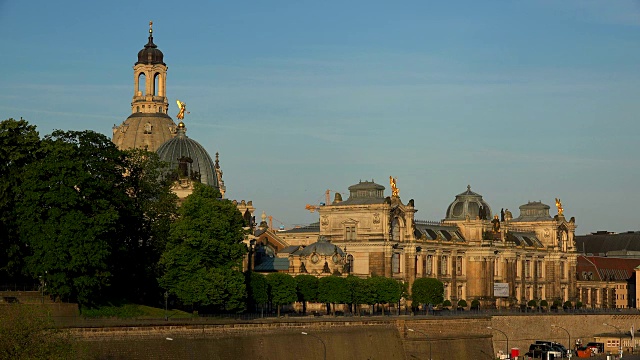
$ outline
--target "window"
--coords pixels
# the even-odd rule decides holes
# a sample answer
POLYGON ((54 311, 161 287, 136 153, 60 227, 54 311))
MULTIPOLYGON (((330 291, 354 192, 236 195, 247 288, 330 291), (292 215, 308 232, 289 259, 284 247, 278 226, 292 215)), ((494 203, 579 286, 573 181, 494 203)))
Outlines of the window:
POLYGON ((461 276, 463 272, 462 266, 463 264, 463 260, 462 256, 458 256, 456 259, 456 275, 457 275, 461 276))
POLYGON ((525 260, 525 266, 524 270, 525 276, 526 278, 530 278, 530 271, 531 261, 529 260, 525 260))
POLYGON ((537 278, 543 278, 543 261, 538 259, 536 269, 536 274, 537 278))
POLYGON ((394 274, 400 273, 400 254, 398 253, 394 253, 392 257, 392 270, 394 274))
POLYGON ((346 241, 352 241, 356 240, 356 230, 355 226, 346 226, 346 233, 345 237, 346 241))
POLYGON ((448 266, 447 261, 447 257, 445 254, 441 259, 441 275, 447 275, 447 270, 448 266))
POLYGON ((427 275, 431 275, 432 274, 433 264, 433 257, 432 255, 428 255, 426 258, 425 270, 427 275))
POLYGON ((560 277, 561 279, 565 279, 566 278, 565 271, 565 264, 561 259, 560 264, 560 277))
POLYGON ((494 260, 494 276, 498 276, 499 274, 499 260, 500 259, 496 258, 494 260))
POLYGON ((348 255, 347 258, 347 273, 349 274, 353 273, 354 260, 353 255, 348 255))

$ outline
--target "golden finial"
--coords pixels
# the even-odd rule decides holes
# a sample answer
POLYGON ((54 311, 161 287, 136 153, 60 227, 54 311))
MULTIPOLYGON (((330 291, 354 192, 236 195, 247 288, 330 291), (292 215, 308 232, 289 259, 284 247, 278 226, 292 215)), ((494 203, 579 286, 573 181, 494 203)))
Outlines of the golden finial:
POLYGON ((184 115, 189 113, 190 112, 186 111, 186 103, 184 103, 179 100, 176 101, 179 109, 179 113, 177 114, 177 118, 181 120, 184 119, 184 115))
POLYGON ((150 21, 149 24, 149 32, 150 34, 154 31, 152 29, 153 21, 150 21))

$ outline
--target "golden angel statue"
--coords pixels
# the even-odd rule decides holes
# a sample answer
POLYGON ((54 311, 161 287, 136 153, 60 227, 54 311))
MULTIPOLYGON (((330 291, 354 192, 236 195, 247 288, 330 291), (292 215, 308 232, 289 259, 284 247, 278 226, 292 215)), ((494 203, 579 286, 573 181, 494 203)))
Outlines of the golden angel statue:
POLYGON ((559 216, 563 215, 563 207, 560 199, 558 198, 555 199, 557 210, 558 210, 558 214, 559 216))
POLYGON ((189 113, 190 112, 186 111, 186 103, 182 102, 179 100, 177 100, 177 104, 179 109, 179 113, 177 114, 177 118, 181 120, 184 119, 184 115, 189 113))
POLYGON ((394 177, 390 176, 390 184, 392 192, 392 196, 395 197, 399 197, 399 190, 397 187, 397 178, 392 178, 394 177))

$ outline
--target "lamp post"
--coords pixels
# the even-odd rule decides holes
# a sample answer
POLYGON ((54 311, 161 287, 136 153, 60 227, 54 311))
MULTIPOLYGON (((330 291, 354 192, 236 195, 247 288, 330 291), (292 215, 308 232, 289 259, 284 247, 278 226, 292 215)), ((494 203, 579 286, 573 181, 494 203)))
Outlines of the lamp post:
POLYGON ((165 321, 168 321, 168 314, 167 316, 168 309, 168 291, 165 291, 164 295, 165 305, 165 321))
POLYGON ((317 339, 322 343, 324 352, 324 357, 323 355, 324 360, 326 360, 326 345, 324 341, 319 337, 315 335, 307 333, 308 332, 301 332, 302 335, 306 335, 311 336, 317 339))
POLYGON ((408 328, 407 327, 407 331, 413 332, 417 332, 423 335, 428 340, 429 348, 429 356, 428 360, 432 360, 432 354, 431 339, 427 334, 421 331, 408 328))
POLYGON ((489 329, 497 331, 501 333, 505 336, 506 340, 507 353, 507 358, 511 358, 509 351, 509 346, 508 342, 509 340, 507 334, 501 330, 494 328, 490 326, 488 326, 487 329, 489 329))
POLYGON ((571 345, 571 340, 569 331, 563 327, 560 326, 555 324, 552 324, 551 327, 558 328, 562 329, 563 330, 567 333, 568 337, 568 350, 569 348, 568 358, 571 359, 573 351, 572 352, 571 345))
POLYGON ((622 343, 621 338, 622 340, 622 331, 617 327, 611 324, 605 323, 603 323, 603 325, 612 327, 616 329, 620 334, 619 339, 619 350, 620 360, 623 356, 622 343))

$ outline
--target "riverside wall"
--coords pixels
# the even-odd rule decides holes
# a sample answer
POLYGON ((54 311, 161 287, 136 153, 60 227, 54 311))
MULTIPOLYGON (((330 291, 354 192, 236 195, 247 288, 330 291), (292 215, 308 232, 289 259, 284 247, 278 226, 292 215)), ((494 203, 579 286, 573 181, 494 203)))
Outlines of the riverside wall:
POLYGON ((640 323, 640 314, 601 315, 563 314, 547 314, 531 316, 524 315, 453 317, 432 316, 368 318, 334 318, 259 320, 222 324, 198 324, 80 328, 68 329, 78 341, 78 347, 83 358, 112 360, 139 359, 169 359, 173 360, 190 359, 323 359, 324 351, 321 340, 309 335, 301 335, 303 331, 318 337, 326 344, 326 359, 379 359, 400 360, 428 358, 429 351, 434 360, 449 359, 494 359, 497 349, 506 349, 505 335, 486 327, 492 327, 503 331, 509 338, 509 347, 519 347, 523 354, 534 340, 553 340, 566 344, 568 340, 566 332, 549 326, 554 323, 569 330, 573 341, 576 337, 590 342, 595 334, 611 332, 611 327, 601 325, 605 322, 627 330, 633 325, 637 327, 640 323))

